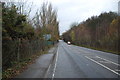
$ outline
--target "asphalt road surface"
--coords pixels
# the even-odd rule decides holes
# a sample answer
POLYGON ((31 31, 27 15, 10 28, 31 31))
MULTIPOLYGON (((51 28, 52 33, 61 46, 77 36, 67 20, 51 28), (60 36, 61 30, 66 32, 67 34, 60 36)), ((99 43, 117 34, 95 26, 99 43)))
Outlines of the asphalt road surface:
POLYGON ((48 54, 43 55, 37 58, 35 63, 27 67, 29 68, 22 73, 15 77, 18 78, 52 78, 52 80, 58 78, 105 78, 105 79, 106 80, 106 78, 117 78, 120 76, 120 64, 118 62, 118 57, 120 56, 110 53, 108 53, 91 49, 86 48, 82 47, 80 47, 73 45, 69 45, 62 41, 60 41, 57 46, 49 50, 48 54))
POLYGON ((80 47, 73 45, 69 45, 62 41, 60 41, 58 45, 58 47, 55 57, 53 61, 49 66, 45 76, 45 78, 53 78, 51 79, 58 78, 118 78, 120 75, 120 68, 119 70, 120 64, 118 62, 118 57, 120 56, 110 53, 104 52, 91 49, 80 47))

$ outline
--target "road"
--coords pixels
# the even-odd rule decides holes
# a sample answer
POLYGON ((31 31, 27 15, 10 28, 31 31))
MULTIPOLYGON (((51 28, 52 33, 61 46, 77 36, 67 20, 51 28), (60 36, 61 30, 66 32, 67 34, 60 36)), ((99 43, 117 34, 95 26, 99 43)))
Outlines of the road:
POLYGON ((120 66, 120 64, 118 62, 118 57, 120 56, 113 54, 109 53, 95 50, 82 47, 80 47, 73 45, 69 45, 62 41, 60 41, 58 45, 58 47, 55 58, 51 64, 50 64, 46 74, 45 77, 46 78, 53 78, 51 79, 58 78, 118 78, 120 75, 120 69, 118 69, 120 66))
POLYGON ((95 78, 105 78, 105 79, 106 80, 106 78, 117 78, 120 76, 120 65, 118 61, 118 57, 120 56, 114 54, 100 51, 86 48, 82 47, 74 46, 76 45, 69 45, 62 41, 59 41, 58 45, 57 45, 48 51, 48 54, 45 54, 41 56, 36 59, 35 63, 34 63, 27 67, 29 68, 14 78, 53 78, 51 79, 60 78, 95 78))

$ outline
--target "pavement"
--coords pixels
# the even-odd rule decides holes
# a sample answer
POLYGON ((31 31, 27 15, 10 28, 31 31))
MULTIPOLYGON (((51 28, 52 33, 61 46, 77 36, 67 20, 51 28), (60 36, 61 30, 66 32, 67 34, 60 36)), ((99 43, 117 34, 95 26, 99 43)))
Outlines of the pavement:
POLYGON ((48 52, 48 54, 44 54, 40 56, 40 57, 36 59, 35 63, 32 64, 27 67, 29 68, 14 78, 44 78, 46 72, 48 68, 48 67, 52 61, 53 60, 53 56, 54 56, 56 52, 55 52, 57 47, 55 47, 51 48, 48 52))

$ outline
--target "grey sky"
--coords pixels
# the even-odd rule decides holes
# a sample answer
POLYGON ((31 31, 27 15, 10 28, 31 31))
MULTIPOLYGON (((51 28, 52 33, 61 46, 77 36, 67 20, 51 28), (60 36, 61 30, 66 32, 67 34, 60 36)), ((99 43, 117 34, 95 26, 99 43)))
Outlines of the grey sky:
POLYGON ((71 23, 76 22, 80 22, 87 19, 87 18, 92 16, 94 15, 98 15, 103 12, 107 12, 112 11, 116 12, 117 10, 117 4, 119 0, 50 0, 55 7, 57 7, 58 11, 58 18, 60 22, 60 33, 62 33, 69 29, 69 25, 70 27, 71 23))
POLYGON ((33 17, 33 14, 38 7, 39 9, 42 3, 47 1, 52 3, 53 6, 56 10, 57 8, 58 14, 58 19, 60 23, 59 24, 60 34, 61 34, 70 28, 69 26, 74 22, 81 22, 94 15, 95 16, 101 14, 103 12, 107 12, 111 11, 116 12, 118 11, 118 1, 120 1, 120 0, 27 0, 32 2, 34 3, 33 7, 32 11, 33 9, 32 15, 33 17))

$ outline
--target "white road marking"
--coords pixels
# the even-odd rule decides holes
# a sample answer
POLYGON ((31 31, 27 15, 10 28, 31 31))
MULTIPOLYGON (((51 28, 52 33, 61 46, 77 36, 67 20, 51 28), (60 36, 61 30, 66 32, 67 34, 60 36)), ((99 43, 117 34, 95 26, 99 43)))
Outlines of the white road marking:
MULTIPOLYGON (((51 64, 50 64, 48 68, 46 73, 48 74, 49 70, 50 70, 51 64)), ((46 76, 45 77, 46 79, 46 76)))
POLYGON ((53 79, 55 75, 56 66, 58 58, 58 50, 57 48, 56 59, 55 64, 52 76, 52 80, 53 80, 53 79))
POLYGON ((85 55, 86 58, 98 64, 112 72, 120 76, 120 74, 117 72, 113 70, 102 64, 86 56, 85 55))
POLYGON ((119 69, 115 69, 115 71, 120 71, 119 69))
POLYGON ((96 57, 104 60, 114 64, 118 66, 120 66, 120 64, 116 63, 106 59, 102 58, 98 56, 96 56, 96 57))
POLYGON ((88 66, 89 66, 89 64, 85 64, 88 66))
POLYGON ((110 65, 110 62, 106 61, 99 61, 97 62, 105 63, 109 63, 110 65))

